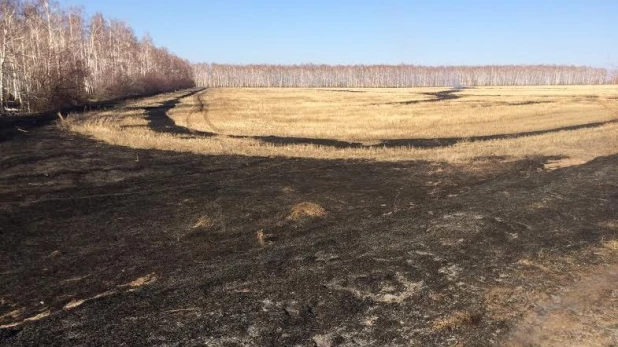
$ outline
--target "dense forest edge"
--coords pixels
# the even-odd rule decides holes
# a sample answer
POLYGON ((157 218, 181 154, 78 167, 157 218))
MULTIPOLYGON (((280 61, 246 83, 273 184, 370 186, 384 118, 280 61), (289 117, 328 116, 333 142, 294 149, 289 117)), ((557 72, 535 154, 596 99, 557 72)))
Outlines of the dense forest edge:
POLYGON ((191 63, 171 53, 164 48, 156 47, 149 36, 138 39, 130 26, 121 21, 109 20, 99 13, 89 18, 79 9, 64 9, 57 4, 46 0, 21 1, 17 0, 0 0, 0 91, 0 113, 29 113, 66 108, 140 95, 146 95, 194 87, 191 63))
POLYGON ((546 65, 461 66, 377 65, 240 65, 199 63, 193 64, 161 47, 157 47, 149 36, 138 39, 129 25, 121 21, 105 18, 100 13, 88 18, 81 9, 66 8, 47 0, 0 0, 0 114, 19 114, 74 109, 107 101, 196 87, 329 87, 354 88, 440 87, 509 86, 544 85, 588 85, 618 83, 618 75, 608 69, 584 66, 546 65))

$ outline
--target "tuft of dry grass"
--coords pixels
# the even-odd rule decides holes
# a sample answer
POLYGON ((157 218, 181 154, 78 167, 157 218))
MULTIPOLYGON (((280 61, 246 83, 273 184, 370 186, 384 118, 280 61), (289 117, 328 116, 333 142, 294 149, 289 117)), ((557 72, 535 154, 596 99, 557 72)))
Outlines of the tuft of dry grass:
POLYGON ((69 310, 80 306, 84 303, 86 302, 86 300, 78 299, 73 299, 63 307, 65 310, 69 310))
POLYGON ((263 247, 264 245, 265 247, 265 234, 262 228, 256 232, 256 239, 259 245, 263 247))
POLYGON ((438 331, 453 330, 462 327, 462 326, 476 324, 478 318, 473 315, 469 312, 461 311, 455 311, 447 316, 439 319, 433 322, 432 327, 434 330, 438 331))
POLYGON ((46 310, 35 315, 24 319, 22 321, 10 323, 2 325, 0 325, 0 329, 12 328, 20 325, 27 322, 32 322, 40 320, 47 317, 51 315, 51 311, 47 310, 46 310))
POLYGON ((320 218, 326 215, 326 210, 318 204, 311 202, 302 202, 293 206, 288 217, 288 219, 295 221, 308 217, 313 218, 320 218))
POLYGON ((155 273, 152 273, 138 278, 124 285, 119 286, 124 287, 137 288, 150 284, 156 281, 157 277, 155 273))
POLYGON ((191 228, 194 229, 203 228, 201 229, 209 228, 213 227, 215 224, 213 220, 207 216, 202 216, 198 218, 198 219, 192 226, 191 228))
POLYGON ((611 241, 607 241, 603 242, 603 246, 607 249, 613 251, 618 251, 618 240, 609 240, 611 241))
POLYGON ((4 314, 0 315, 0 322, 1 322, 8 319, 14 320, 20 317, 24 313, 25 309, 24 308, 20 308, 8 312, 4 314))

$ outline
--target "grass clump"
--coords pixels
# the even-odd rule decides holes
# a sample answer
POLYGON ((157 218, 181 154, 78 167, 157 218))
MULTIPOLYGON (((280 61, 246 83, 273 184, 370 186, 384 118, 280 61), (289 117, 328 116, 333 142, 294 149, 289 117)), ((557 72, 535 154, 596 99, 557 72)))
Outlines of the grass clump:
POLYGON ((326 215, 326 211, 323 207, 318 204, 311 202, 302 202, 293 206, 290 213, 288 217, 289 220, 297 221, 304 218, 320 218, 326 215))

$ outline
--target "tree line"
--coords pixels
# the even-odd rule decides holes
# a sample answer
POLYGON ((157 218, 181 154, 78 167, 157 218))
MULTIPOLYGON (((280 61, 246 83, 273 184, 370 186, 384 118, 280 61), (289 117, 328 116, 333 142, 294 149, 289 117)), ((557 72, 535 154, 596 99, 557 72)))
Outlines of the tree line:
POLYGON ((121 21, 109 20, 98 14, 88 18, 78 9, 64 9, 48 0, 0 0, 0 92, 0 113, 7 107, 16 108, 24 112, 29 112, 80 105, 92 100, 102 100, 181 89, 194 86, 192 66, 189 62, 169 52, 164 48, 156 47, 149 36, 138 39, 130 26, 121 21))
POLYGON ((318 65, 311 64, 299 65, 232 65, 203 63, 193 65, 196 84, 201 87, 343 87, 354 88, 377 87, 430 87, 499 86, 552 85, 584 85, 614 83, 618 81, 612 77, 607 69, 581 66, 545 65, 467 66, 441 66, 393 65, 318 65))
POLYGON ((138 39, 130 26, 121 21, 105 19, 100 13, 88 18, 80 9, 65 9, 50 0, 0 0, 0 114, 8 107, 28 112, 79 105, 95 100, 105 100, 134 95, 149 94, 196 86, 207 87, 377 87, 481 86, 558 85, 618 83, 618 76, 612 75, 607 69, 582 66, 544 65, 478 66, 356 65, 256 65, 192 64, 162 48, 156 47, 149 36, 138 39))

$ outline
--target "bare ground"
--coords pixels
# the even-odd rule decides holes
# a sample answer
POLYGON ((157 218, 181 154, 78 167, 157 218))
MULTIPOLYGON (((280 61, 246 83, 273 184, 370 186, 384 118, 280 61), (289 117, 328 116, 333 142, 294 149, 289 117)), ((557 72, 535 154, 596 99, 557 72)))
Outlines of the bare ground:
POLYGON ((533 158, 507 163, 489 157, 467 166, 417 161, 392 163, 360 161, 211 156, 111 146, 48 126, 13 132, 0 146, 0 344, 5 345, 287 345, 347 346, 380 345, 610 345, 618 343, 617 303, 618 225, 618 156, 602 157, 583 165, 546 172, 542 165, 553 158, 533 158), (291 216, 309 205, 314 212, 291 216))

